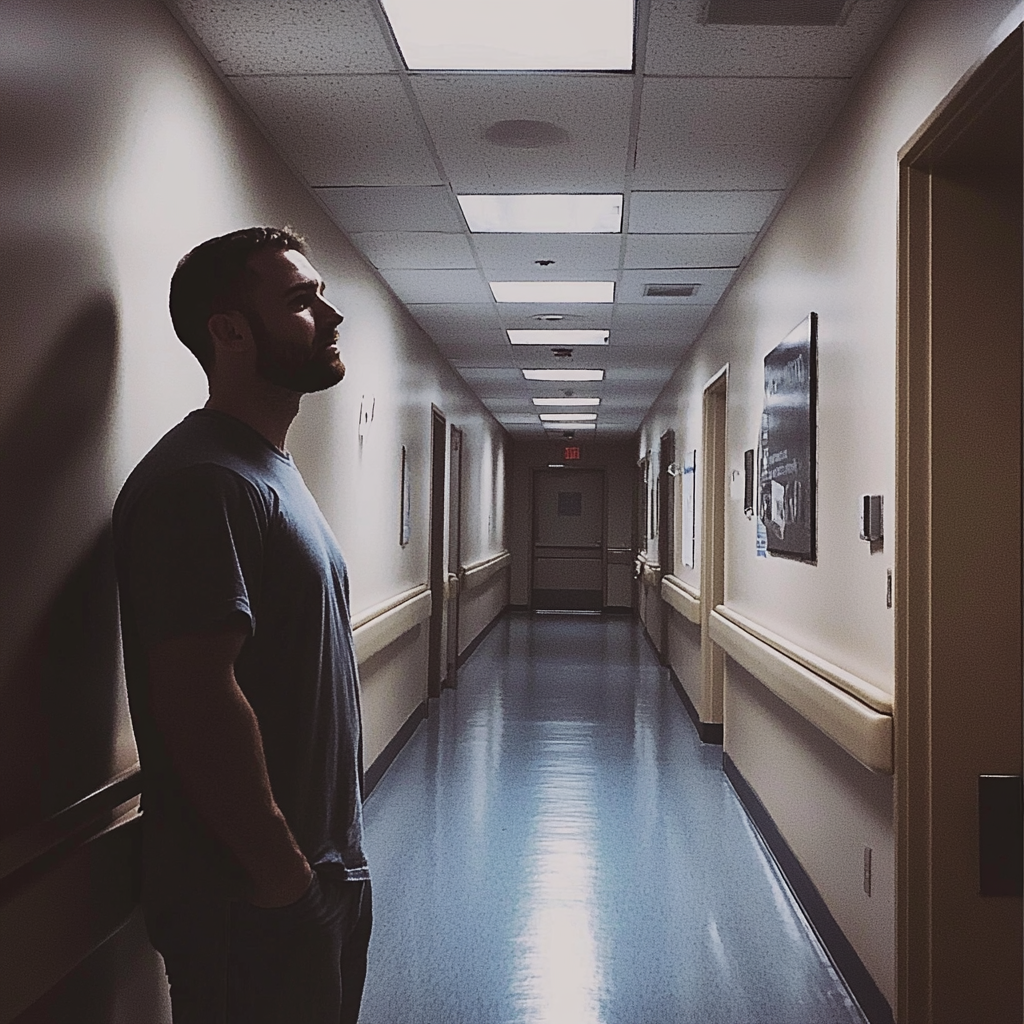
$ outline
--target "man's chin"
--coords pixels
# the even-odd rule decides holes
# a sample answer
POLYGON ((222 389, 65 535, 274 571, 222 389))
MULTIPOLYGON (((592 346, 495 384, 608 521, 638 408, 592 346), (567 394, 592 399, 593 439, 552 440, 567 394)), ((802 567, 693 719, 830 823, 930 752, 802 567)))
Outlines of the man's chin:
POLYGON ((338 357, 327 363, 309 362, 297 372, 283 373, 265 367, 258 371, 263 378, 272 384, 300 394, 315 393, 329 389, 337 384, 344 378, 346 370, 344 363, 338 357))
POLYGON ((317 367, 317 372, 304 374, 302 380, 296 382, 301 385, 295 389, 303 393, 313 393, 329 389, 342 381, 345 375, 346 369, 343 363, 339 359, 325 367, 317 367))

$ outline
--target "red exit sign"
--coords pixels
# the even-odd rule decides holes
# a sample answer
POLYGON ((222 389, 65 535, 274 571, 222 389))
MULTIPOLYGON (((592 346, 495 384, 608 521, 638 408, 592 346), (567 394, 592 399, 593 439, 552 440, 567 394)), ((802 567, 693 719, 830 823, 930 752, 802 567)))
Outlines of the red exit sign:
POLYGON ((564 461, 580 460, 580 449, 578 446, 564 447, 564 461))

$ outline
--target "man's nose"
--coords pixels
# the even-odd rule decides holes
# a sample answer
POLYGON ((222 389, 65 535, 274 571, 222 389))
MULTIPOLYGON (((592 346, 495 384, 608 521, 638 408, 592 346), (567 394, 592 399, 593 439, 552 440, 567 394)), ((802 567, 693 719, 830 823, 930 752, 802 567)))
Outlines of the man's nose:
POLYGON ((332 326, 336 326, 343 322, 344 318, 340 311, 330 302, 321 296, 320 301, 323 308, 322 311, 324 319, 329 322, 332 326))

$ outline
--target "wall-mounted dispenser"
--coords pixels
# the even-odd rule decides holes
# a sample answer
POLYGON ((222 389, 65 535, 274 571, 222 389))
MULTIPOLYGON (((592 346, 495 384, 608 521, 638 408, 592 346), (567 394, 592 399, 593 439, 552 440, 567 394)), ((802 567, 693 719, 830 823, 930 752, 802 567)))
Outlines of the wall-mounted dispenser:
POLYGON ((876 544, 883 540, 883 497, 879 495, 864 495, 862 499, 860 535, 860 539, 876 544))

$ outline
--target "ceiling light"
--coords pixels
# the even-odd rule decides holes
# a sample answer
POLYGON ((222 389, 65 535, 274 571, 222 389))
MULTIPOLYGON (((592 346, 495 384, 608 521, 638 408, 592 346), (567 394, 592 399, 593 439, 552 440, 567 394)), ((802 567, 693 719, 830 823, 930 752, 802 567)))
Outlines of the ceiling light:
POLYGON ((540 420, 544 422, 576 422, 595 421, 597 417, 597 413, 543 413, 539 415, 540 420))
POLYGON ((489 282, 492 292, 497 302, 540 303, 558 302, 575 303, 612 303, 614 296, 614 282, 597 281, 563 282, 529 281, 525 282, 489 282))
POLYGON ((477 0, 381 0, 407 67, 419 70, 565 70, 612 71, 633 69, 633 0, 519 0, 514 4, 481 3, 477 0))
POLYGON ((531 319, 544 322, 555 322, 564 320, 567 317, 563 314, 557 314, 547 313, 545 314, 535 314, 531 319))
MULTIPOLYGON (((570 428, 572 431, 583 430, 591 430, 596 429, 596 423, 573 423, 570 428)), ((566 425, 561 423, 544 423, 543 425, 545 430, 556 430, 561 431, 566 430, 566 425)))
POLYGON ((523 369, 522 372, 526 380, 549 381, 603 381, 605 372, 603 369, 523 369))
POLYGON ((566 346, 607 345, 610 333, 608 329, 599 330, 577 329, 509 329, 507 332, 511 345, 549 345, 566 346))
POLYGON ((600 398, 596 397, 574 397, 570 398, 532 398, 533 405, 540 406, 595 406, 600 404, 600 398))
POLYGON ((531 194, 527 195, 459 195, 458 199, 471 232, 534 233, 617 233, 621 231, 623 194, 531 194))

